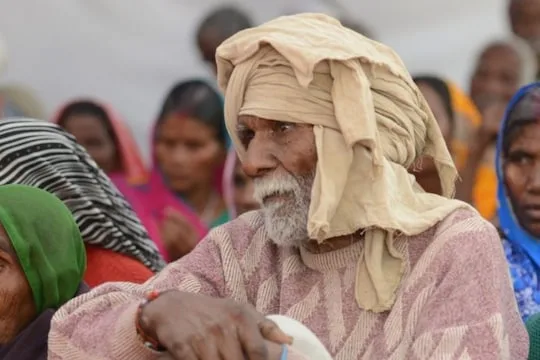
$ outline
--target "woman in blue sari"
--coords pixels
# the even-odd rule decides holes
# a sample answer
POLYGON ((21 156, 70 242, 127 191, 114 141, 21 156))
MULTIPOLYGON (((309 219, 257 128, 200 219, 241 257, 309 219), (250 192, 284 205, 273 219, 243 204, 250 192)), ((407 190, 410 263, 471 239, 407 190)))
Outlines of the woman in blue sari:
POLYGON ((499 227, 507 260, 508 260, 516 297, 522 318, 526 320, 532 315, 540 312, 540 285, 539 281, 540 271, 540 83, 534 83, 519 90, 510 102, 501 126, 497 143, 496 163, 498 182, 498 213, 499 227))

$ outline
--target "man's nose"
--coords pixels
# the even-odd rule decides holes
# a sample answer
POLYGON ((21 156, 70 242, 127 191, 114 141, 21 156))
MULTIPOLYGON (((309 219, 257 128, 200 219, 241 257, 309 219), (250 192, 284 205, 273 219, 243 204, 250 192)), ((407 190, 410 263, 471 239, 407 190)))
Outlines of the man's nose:
POLYGON ((247 147, 242 167, 246 175, 252 178, 263 176, 277 167, 277 160, 273 153, 271 144, 269 144, 269 140, 256 136, 251 141, 247 147))

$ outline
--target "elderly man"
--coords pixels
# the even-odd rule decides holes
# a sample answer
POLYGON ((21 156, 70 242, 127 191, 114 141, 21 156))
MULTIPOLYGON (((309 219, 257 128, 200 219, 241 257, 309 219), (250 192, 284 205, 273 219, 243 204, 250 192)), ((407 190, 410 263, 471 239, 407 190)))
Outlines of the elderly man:
POLYGON ((313 331, 334 359, 526 359, 528 338, 518 313, 497 231, 466 204, 449 199, 457 173, 431 111, 397 55, 390 48, 361 36, 325 15, 305 14, 279 18, 264 25, 240 32, 223 43, 217 51, 218 78, 225 95, 226 122, 246 173, 254 179, 255 195, 263 207, 213 231, 192 253, 172 264, 143 286, 121 283, 102 286, 57 311, 49 339, 50 359, 155 359, 161 356, 174 359, 307 359, 293 341, 263 315, 280 314, 299 321, 313 331), (433 157, 440 174, 444 197, 423 192, 406 170, 425 153, 433 157))

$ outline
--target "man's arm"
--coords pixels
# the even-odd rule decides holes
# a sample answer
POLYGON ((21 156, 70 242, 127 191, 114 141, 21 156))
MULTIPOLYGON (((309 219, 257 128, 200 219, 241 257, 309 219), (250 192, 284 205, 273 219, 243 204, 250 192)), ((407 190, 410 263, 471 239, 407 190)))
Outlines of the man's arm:
POLYGON ((520 359, 528 359, 528 337, 518 311, 506 261, 500 240, 495 228, 477 216, 472 216, 451 226, 440 234, 430 247, 437 250, 420 260, 430 262, 429 269, 432 278, 426 282, 425 293, 419 295, 415 305, 421 305, 415 310, 420 312, 414 333, 414 342, 407 357, 411 359, 479 359, 483 360, 520 359))
POLYGON ((202 241, 194 251, 180 260, 169 265, 157 275, 142 285, 126 283, 109 283, 96 288, 92 291, 71 301, 57 311, 52 321, 49 339, 49 358, 54 360, 61 359, 157 359, 157 354, 143 346, 136 334, 135 325, 135 317, 138 306, 148 292, 154 290, 163 291, 172 289, 216 297, 222 296, 224 288, 221 261, 219 250, 212 237, 219 235, 213 232, 209 237, 202 241))

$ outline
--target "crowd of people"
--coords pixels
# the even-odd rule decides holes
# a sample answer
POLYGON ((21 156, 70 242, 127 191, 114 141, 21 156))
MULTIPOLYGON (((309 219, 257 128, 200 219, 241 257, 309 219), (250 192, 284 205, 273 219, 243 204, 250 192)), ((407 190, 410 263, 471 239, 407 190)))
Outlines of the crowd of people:
POLYGON ((513 35, 489 43, 480 51, 466 91, 441 74, 409 74, 399 56, 360 25, 318 14, 291 14, 257 26, 239 9, 225 6, 210 13, 197 29, 196 44, 218 83, 197 79, 181 80, 168 91, 152 128, 151 165, 145 164, 126 120, 107 102, 93 97, 70 99, 48 119, 38 98, 26 85, 0 85, 0 310, 0 359, 322 359, 540 359, 540 81, 540 0, 509 0, 508 16, 513 35))

